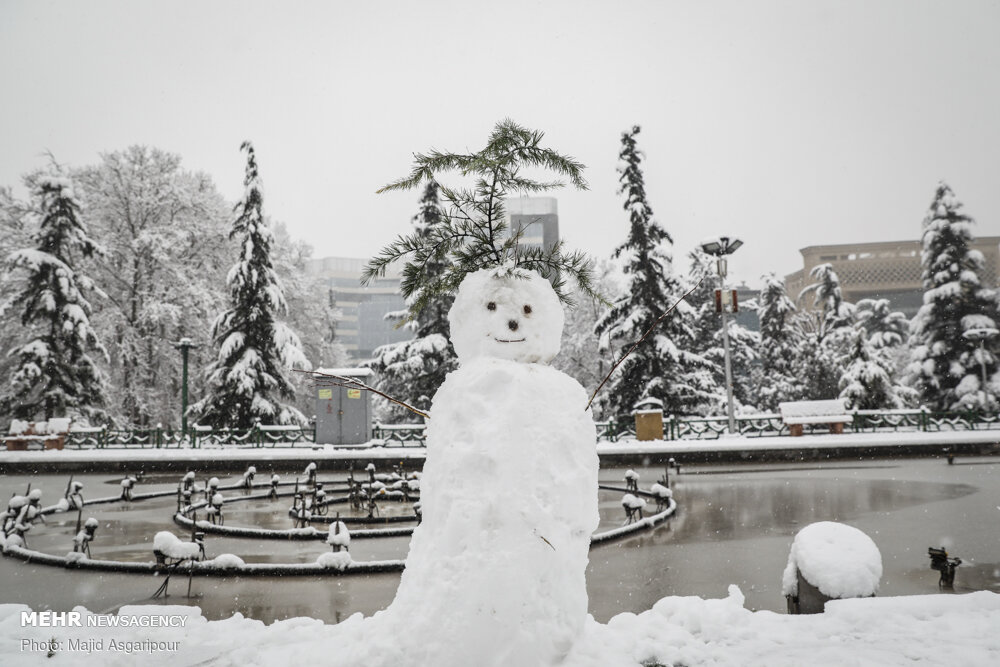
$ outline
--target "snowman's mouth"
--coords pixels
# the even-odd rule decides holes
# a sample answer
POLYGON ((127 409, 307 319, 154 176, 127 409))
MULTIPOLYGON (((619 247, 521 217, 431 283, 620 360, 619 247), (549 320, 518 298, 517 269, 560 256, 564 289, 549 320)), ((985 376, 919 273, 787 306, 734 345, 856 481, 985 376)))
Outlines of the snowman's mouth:
POLYGON ((513 340, 507 339, 503 339, 495 338, 493 339, 497 342, 506 343, 514 343, 525 342, 525 338, 513 340))

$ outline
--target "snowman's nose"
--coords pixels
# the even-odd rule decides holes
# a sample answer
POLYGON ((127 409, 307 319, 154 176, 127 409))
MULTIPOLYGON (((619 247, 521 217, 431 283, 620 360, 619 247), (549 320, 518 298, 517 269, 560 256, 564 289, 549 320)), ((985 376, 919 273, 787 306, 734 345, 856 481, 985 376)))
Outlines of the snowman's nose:
POLYGON ((516 331, 518 328, 518 322, 515 320, 510 320, 508 323, 508 328, 512 331, 516 331))

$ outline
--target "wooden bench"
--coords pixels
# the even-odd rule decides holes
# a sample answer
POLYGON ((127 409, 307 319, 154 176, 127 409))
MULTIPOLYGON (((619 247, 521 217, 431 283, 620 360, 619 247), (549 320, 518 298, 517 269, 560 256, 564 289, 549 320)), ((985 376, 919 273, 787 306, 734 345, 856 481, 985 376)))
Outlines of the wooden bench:
POLYGON ((4 438, 7 450, 12 451, 27 451, 32 444, 38 444, 40 449, 53 449, 62 450, 70 428, 70 419, 64 418, 60 418, 47 421, 31 422, 16 419, 11 422, 8 436, 4 438))
POLYGON ((789 425, 790 436, 803 436, 803 425, 812 425, 825 424, 829 426, 829 432, 833 434, 842 434, 844 424, 853 422, 853 416, 847 413, 842 399, 833 399, 829 400, 783 402, 778 405, 784 424, 789 425))

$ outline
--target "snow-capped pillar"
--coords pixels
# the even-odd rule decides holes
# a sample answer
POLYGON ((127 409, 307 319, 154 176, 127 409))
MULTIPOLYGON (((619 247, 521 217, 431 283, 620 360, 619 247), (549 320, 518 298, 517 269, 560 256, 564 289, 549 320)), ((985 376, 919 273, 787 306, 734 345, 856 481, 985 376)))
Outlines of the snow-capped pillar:
POLYGON ((883 569, 880 551, 870 537, 858 529, 836 522, 824 521, 808 525, 798 532, 792 544, 783 577, 782 593, 786 596, 789 614, 822 613, 828 600, 861 597, 873 597, 877 594, 883 569))

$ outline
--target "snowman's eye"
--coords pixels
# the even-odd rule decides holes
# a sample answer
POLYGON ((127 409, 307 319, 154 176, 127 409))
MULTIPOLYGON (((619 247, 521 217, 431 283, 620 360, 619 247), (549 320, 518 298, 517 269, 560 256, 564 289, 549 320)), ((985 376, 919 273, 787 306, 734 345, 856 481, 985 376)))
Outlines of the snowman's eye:
POLYGON ((495 311, 496 309, 496 303, 491 301, 486 306, 489 311, 495 311))
POLYGON ((527 304, 523 306, 523 311, 525 315, 530 315, 532 312, 532 308, 531 306, 527 304))

